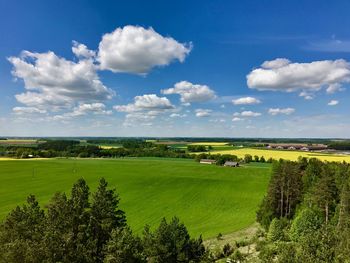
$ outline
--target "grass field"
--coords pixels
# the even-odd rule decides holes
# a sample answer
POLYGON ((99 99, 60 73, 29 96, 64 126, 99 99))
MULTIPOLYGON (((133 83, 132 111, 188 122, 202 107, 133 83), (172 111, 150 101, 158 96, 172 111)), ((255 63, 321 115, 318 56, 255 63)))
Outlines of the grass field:
POLYGON ((350 155, 343 155, 327 154, 312 152, 295 151, 279 150, 269 150, 249 148, 236 148, 238 149, 218 150, 211 151, 212 154, 230 154, 235 155, 241 158, 243 158, 245 154, 249 154, 253 156, 256 155, 260 157, 262 156, 266 159, 272 158, 275 159, 280 159, 280 158, 288 160, 297 160, 299 156, 310 158, 317 158, 323 161, 335 161, 340 162, 345 161, 350 163, 350 155))
POLYGON ((260 201, 265 193, 270 173, 270 166, 250 166, 237 168, 221 167, 213 165, 201 165, 192 160, 141 158, 128 159, 77 159, 17 160, 4 160, 0 162, 0 218, 4 218, 6 214, 18 204, 22 204, 29 193, 35 194, 42 205, 46 204, 55 191, 69 191, 72 185, 78 178, 82 177, 86 179, 90 187, 94 190, 100 177, 105 177, 112 187, 116 187, 121 198, 121 207, 126 211, 128 222, 136 233, 140 233, 145 224, 158 225, 163 216, 170 218, 176 214, 186 224, 190 232, 195 235, 203 234, 204 238, 214 237, 219 233, 230 233, 250 226, 255 220, 255 212, 260 201))

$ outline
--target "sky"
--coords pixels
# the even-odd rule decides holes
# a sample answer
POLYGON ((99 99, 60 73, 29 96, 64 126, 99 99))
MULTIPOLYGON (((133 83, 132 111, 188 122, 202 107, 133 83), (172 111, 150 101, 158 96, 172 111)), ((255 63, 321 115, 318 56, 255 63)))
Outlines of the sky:
POLYGON ((208 0, 196 1, 44 1, 34 0, 30 1, 0 0, 0 136, 138 136, 161 137, 248 137, 349 138, 350 122, 350 30, 350 1, 212 1, 208 0))

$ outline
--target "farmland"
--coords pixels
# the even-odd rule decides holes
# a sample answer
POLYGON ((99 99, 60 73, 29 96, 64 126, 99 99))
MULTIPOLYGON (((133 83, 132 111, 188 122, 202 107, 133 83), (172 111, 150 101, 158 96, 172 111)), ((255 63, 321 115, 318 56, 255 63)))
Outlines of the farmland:
POLYGON ((230 154, 235 155, 241 158, 243 158, 245 154, 249 154, 253 156, 256 155, 260 157, 262 156, 266 159, 272 158, 277 160, 281 158, 284 159, 293 161, 297 160, 299 156, 310 158, 317 158, 323 161, 332 161, 341 162, 343 161, 350 162, 350 155, 341 155, 331 154, 316 152, 290 151, 286 150, 270 150, 250 148, 239 148, 233 149, 228 147, 224 149, 215 149, 210 153, 215 154, 230 154))
POLYGON ((28 194, 35 194, 41 204, 45 205, 56 191, 64 191, 68 193, 73 183, 79 178, 83 177, 94 191, 100 177, 105 177, 112 187, 116 187, 121 199, 121 208, 125 210, 130 226, 139 234, 146 223, 153 227, 158 224, 163 216, 170 218, 175 215, 181 218, 189 229, 190 233, 196 235, 203 234, 204 238, 214 237, 219 233, 230 233, 249 226, 255 222, 255 211, 265 193, 270 173, 270 165, 249 166, 237 168, 220 167, 213 165, 200 165, 192 160, 149 158, 126 158, 124 159, 68 159, 24 160, 6 160, 0 161, 0 191, 1 195, 0 204, 0 217, 2 218, 18 204, 22 204, 28 194))

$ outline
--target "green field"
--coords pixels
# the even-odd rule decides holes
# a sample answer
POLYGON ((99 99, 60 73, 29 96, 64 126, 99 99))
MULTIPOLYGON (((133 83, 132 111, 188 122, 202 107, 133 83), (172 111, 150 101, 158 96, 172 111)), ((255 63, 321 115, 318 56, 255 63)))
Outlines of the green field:
POLYGON ((144 224, 157 225, 163 216, 169 218, 175 215, 185 222, 191 234, 197 235, 202 234, 204 238, 214 237, 219 233, 230 233, 249 226, 255 221, 255 212, 260 201, 265 193, 270 174, 270 165, 250 166, 237 168, 221 167, 213 165, 202 165, 191 160, 175 159, 130 158, 126 159, 77 159, 15 160, 0 160, 0 217, 4 218, 7 213, 18 204, 23 203, 27 195, 31 193, 36 195, 42 205, 46 204, 55 191, 61 191, 68 192, 75 181, 81 177, 86 179, 90 187, 94 190, 100 177, 105 177, 112 187, 116 187, 121 197, 121 208, 126 211, 127 218, 129 223, 136 233, 141 233, 144 224))

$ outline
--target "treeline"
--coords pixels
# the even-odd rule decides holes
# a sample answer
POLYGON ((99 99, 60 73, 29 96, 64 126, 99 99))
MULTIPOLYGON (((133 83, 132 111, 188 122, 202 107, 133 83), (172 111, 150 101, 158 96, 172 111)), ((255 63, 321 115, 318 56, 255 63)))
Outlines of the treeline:
POLYGON ((118 148, 111 148, 107 149, 96 145, 81 145, 79 141, 73 140, 52 140, 39 144, 36 148, 28 147, 4 147, 0 149, 0 155, 5 156, 19 158, 29 158, 36 157, 45 158, 60 157, 101 158, 116 158, 129 156, 132 157, 160 157, 183 158, 192 158, 192 155, 187 154, 185 150, 171 148, 166 145, 159 145, 140 140, 121 140, 122 147, 118 148))
POLYGON ((260 251, 260 259, 265 262, 350 262, 350 166, 346 163, 322 162, 317 159, 310 159, 300 158, 298 162, 286 161, 281 160, 273 163, 272 175, 267 194, 261 204, 257 214, 257 221, 266 229, 267 233, 265 240, 258 242, 257 247, 260 251))
POLYGON ((217 154, 203 153, 199 153, 201 154, 194 155, 194 159, 198 162, 202 159, 210 159, 215 160, 217 165, 222 165, 227 161, 241 162, 248 163, 253 162, 268 163, 272 163, 274 159, 270 158, 266 160, 263 155, 260 157, 255 155, 255 156, 249 155, 251 154, 247 154, 242 158, 237 157, 239 156, 228 154, 217 154))
POLYGON ((350 141, 340 141, 338 142, 333 142, 328 145, 328 148, 338 150, 350 150, 350 141))
POLYGON ((64 263, 79 262, 137 263, 156 262, 160 263, 183 262, 212 262, 200 238, 191 238, 184 224, 175 217, 168 223, 163 217, 158 228, 152 231, 149 226, 145 226, 142 237, 134 235, 127 223, 125 213, 119 209, 119 197, 115 190, 108 188, 108 184, 104 179, 100 180, 98 188, 91 196, 89 187, 83 179, 79 179, 73 186, 69 197, 64 193, 55 193, 45 210, 41 208, 34 196, 29 196, 25 205, 17 207, 9 213, 0 226, 0 261, 8 263, 21 262, 60 262, 64 263))

